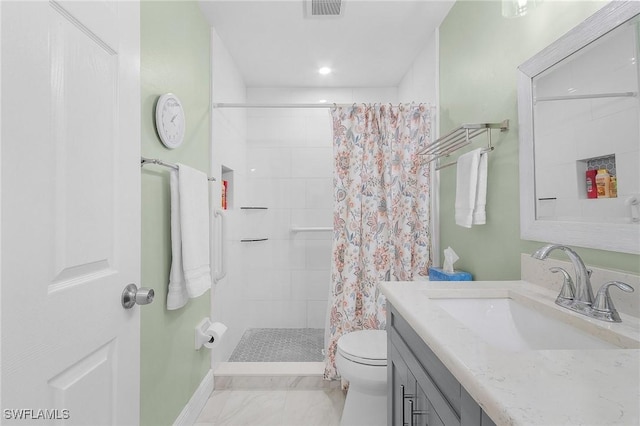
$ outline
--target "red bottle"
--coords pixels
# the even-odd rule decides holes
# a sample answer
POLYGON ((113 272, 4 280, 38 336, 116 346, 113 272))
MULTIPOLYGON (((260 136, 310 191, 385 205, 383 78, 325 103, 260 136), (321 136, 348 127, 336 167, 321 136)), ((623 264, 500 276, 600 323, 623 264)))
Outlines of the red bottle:
POLYGON ((221 202, 223 210, 227 210, 227 201, 228 197, 227 193, 228 189, 228 181, 223 179, 221 188, 222 202, 221 202))
POLYGON ((597 187, 595 179, 597 172, 597 170, 587 170, 586 173, 586 184, 587 198, 597 198, 597 187))

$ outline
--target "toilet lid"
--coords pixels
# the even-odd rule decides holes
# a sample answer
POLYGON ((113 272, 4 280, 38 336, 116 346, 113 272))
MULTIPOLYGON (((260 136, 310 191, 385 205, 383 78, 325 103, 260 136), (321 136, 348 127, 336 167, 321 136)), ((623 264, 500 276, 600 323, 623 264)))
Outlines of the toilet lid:
POLYGON ((337 344, 338 350, 344 357, 358 363, 373 365, 387 365, 387 336, 385 330, 362 330, 348 333, 340 337, 337 344))

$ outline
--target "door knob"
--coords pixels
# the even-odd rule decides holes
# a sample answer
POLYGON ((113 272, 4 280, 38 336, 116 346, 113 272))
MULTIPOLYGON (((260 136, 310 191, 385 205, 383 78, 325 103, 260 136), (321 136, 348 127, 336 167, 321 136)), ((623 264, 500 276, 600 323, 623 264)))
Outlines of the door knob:
POLYGON ((126 309, 130 309, 136 304, 140 305, 144 305, 149 304, 153 301, 154 297, 154 290, 150 288, 140 288, 139 290, 135 284, 131 283, 126 286, 122 294, 121 300, 122 306, 126 309))

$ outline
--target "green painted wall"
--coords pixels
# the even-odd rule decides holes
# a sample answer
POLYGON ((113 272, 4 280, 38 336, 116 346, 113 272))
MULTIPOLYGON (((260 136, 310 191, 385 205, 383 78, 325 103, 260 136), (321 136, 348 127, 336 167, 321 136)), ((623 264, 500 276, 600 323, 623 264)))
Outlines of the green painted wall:
MULTIPOLYGON (((440 28, 440 115, 441 135, 464 123, 501 121, 509 118, 511 129, 497 138, 497 147, 489 156, 487 215, 487 224, 467 229, 455 225, 454 210, 456 177, 455 167, 443 169, 441 173, 440 218, 441 248, 451 247, 461 256, 455 268, 470 271, 479 280, 520 279, 520 253, 531 253, 543 243, 520 240, 519 210, 518 122, 517 117, 516 69, 522 63, 602 7, 606 2, 598 1, 560 2, 544 1, 526 17, 506 19, 501 16, 501 5, 499 1, 457 1, 440 28)), ((580 248, 575 248, 588 265, 640 273, 640 256, 580 248)))
MULTIPOLYGON (((143 156, 183 163, 207 172, 209 168, 210 108, 210 30, 196 1, 141 1, 141 87, 142 109, 141 148, 143 156), (173 150, 165 149, 156 134, 154 123, 154 108, 159 95, 171 91, 179 97, 185 109, 187 126, 185 140, 182 146, 173 150)), ((194 328, 201 319, 210 315, 210 292, 198 298, 190 300, 185 307, 174 311, 166 311, 166 293, 171 259, 170 242, 170 203, 168 169, 156 166, 146 166, 142 171, 142 285, 155 288, 156 298, 153 304, 141 307, 141 425, 157 426, 172 425, 210 368, 210 351, 195 351, 193 347, 194 328)))

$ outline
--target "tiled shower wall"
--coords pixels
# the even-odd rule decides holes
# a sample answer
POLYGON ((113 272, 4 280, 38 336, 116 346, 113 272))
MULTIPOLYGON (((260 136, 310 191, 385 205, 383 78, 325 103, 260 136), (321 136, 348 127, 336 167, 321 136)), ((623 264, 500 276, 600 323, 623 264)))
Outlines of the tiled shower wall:
MULTIPOLYGON (((235 207, 239 216, 236 229, 239 239, 268 239, 268 241, 240 243, 239 252, 243 265, 241 290, 247 328, 290 327, 324 328, 329 290, 332 232, 291 232, 291 227, 332 227, 333 216, 332 185, 333 162, 331 121, 329 109, 247 109, 247 146, 246 179, 240 204, 235 207), (266 210, 247 210, 240 207, 267 207, 266 210)), ((397 88, 365 89, 251 89, 247 91, 247 102, 276 104, 293 103, 315 103, 322 99, 338 103, 367 102, 396 102, 397 88)))
MULTIPOLYGON (((268 238, 268 241, 242 244, 241 250, 245 265, 245 298, 256 327, 300 327, 323 328, 326 306, 330 265, 331 232, 293 234, 291 230, 292 225, 303 226, 328 227, 332 225, 332 155, 330 122, 327 110, 293 109, 256 109, 247 111, 247 205, 268 207, 268 210, 244 210, 242 216, 242 238, 268 238)), ((256 102, 250 89, 248 96, 249 102, 256 102)), ((271 98, 264 101, 279 103, 286 101, 271 98)))

